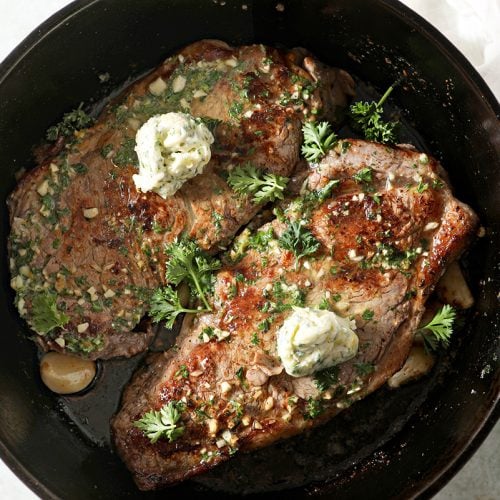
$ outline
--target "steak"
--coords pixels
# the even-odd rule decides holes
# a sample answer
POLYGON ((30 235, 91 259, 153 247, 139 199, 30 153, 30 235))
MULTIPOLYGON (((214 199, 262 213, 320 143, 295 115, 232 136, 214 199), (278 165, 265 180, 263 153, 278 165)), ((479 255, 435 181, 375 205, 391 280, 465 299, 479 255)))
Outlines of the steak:
POLYGON ((44 149, 39 155, 39 165, 24 176, 8 200, 11 228, 9 243, 11 283, 16 292, 16 304, 21 315, 38 333, 34 338, 43 349, 67 352, 93 359, 133 355, 146 349, 154 334, 147 322, 140 322, 147 311, 151 292, 165 281, 165 245, 182 235, 192 238, 206 252, 218 252, 231 240, 238 229, 255 215, 260 208, 249 196, 236 194, 226 182, 226 173, 237 165, 249 162, 265 171, 289 177, 298 163, 302 122, 320 115, 335 122, 353 91, 353 81, 347 73, 322 65, 302 49, 283 51, 259 45, 234 48, 222 42, 206 40, 189 46, 167 60, 157 69, 136 83, 106 108, 94 126, 77 132, 71 141, 58 140, 53 147, 44 149), (155 193, 138 193, 131 178, 137 170, 137 158, 134 150, 136 130, 151 116, 172 111, 189 112, 212 128, 215 138, 211 160, 202 174, 190 180, 172 197, 164 199, 155 193))
POLYGON ((474 231, 478 220, 470 208, 454 198, 446 181, 446 175, 437 161, 406 146, 393 147, 357 140, 343 140, 318 164, 310 166, 301 195, 287 201, 276 212, 278 217, 251 234, 243 233, 237 240, 238 250, 226 255, 224 266, 216 275, 212 312, 186 317, 175 348, 150 357, 149 363, 136 374, 124 393, 121 407, 111 423, 117 452, 131 471, 140 490, 153 490, 204 472, 238 452, 248 452, 319 425, 381 386, 405 362, 428 297, 449 262, 458 258, 474 231), (276 334, 294 305, 327 308, 356 322, 360 348, 356 356, 335 369, 305 377, 292 378, 284 370, 276 350, 276 334), (159 410, 168 403, 181 404, 180 424, 185 430, 173 443, 162 437, 153 444, 135 424, 150 410, 159 410), (293 222, 300 221, 320 244, 314 254, 299 258, 283 245, 282 235, 293 222))

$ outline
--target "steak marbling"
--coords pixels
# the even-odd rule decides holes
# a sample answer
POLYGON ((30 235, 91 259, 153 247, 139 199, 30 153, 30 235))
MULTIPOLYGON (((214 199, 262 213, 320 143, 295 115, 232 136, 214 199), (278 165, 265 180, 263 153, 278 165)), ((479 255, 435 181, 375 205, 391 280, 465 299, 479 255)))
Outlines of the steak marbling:
POLYGON ((249 162, 264 170, 286 176, 291 174, 299 159, 301 121, 318 114, 334 121, 354 90, 352 79, 343 71, 324 67, 303 50, 282 51, 258 45, 233 48, 222 42, 209 40, 195 43, 167 60, 156 70, 132 86, 115 102, 108 106, 94 126, 76 133, 75 140, 67 144, 61 140, 41 155, 39 166, 26 174, 9 198, 11 230, 9 241, 10 265, 17 306, 21 316, 34 326, 33 298, 42 294, 48 302, 55 297, 57 311, 70 319, 61 327, 33 337, 43 349, 67 352, 94 359, 133 355, 146 349, 153 336, 148 324, 136 326, 147 311, 149 293, 165 281, 165 244, 184 234, 193 239, 206 251, 216 252, 231 239, 240 226, 248 222, 260 208, 249 197, 236 195, 225 181, 225 173, 237 164, 249 162), (174 196, 164 200, 155 193, 140 193, 135 188, 131 175, 136 172, 137 160, 134 150, 136 130, 152 115, 182 110, 202 119, 214 128, 215 142, 212 149, 212 159, 202 174, 188 181, 174 196))
POLYGON ((244 233, 238 242, 239 251, 245 250, 241 261, 228 259, 217 275, 213 300, 214 312, 186 317, 175 349, 153 356, 125 390, 121 408, 112 422, 115 446, 141 490, 149 490, 172 484, 204 471, 227 459, 238 450, 244 452, 265 446, 325 422, 344 408, 381 386, 405 361, 428 296, 449 262, 457 258, 474 231, 477 220, 471 209, 454 198, 437 161, 408 147, 392 147, 356 140, 344 140, 308 173, 306 192, 282 206, 280 216, 251 236, 244 233), (276 334, 293 305, 328 307, 342 316, 352 317, 356 322, 360 348, 355 358, 341 365, 320 385, 314 376, 294 378, 285 373, 276 351, 276 334), (162 438, 154 444, 133 424, 146 413, 174 401, 185 402, 181 419, 185 432, 174 443, 162 438), (280 238, 290 221, 301 219, 321 244, 315 255, 295 261, 295 256, 280 245, 280 238), (341 182, 326 199, 317 195, 333 179, 341 182), (230 334, 227 339, 218 342, 209 329, 219 329, 230 334))

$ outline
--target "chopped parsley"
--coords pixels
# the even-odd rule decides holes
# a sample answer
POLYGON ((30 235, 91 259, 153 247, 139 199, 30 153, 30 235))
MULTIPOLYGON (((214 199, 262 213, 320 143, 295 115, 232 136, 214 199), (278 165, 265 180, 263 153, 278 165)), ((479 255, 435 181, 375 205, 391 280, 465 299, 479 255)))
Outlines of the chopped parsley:
POLYGON ((309 202, 323 203, 326 199, 330 198, 333 191, 339 184, 340 182, 339 180, 331 179, 322 189, 312 191, 308 193, 302 198, 305 203, 309 202))
POLYGON ((93 123, 93 119, 86 113, 82 110, 83 104, 82 102, 78 108, 64 114, 62 120, 56 125, 49 128, 46 135, 47 140, 53 142, 62 137, 71 137, 75 131, 88 127, 93 123))
POLYGON ((333 366, 328 368, 327 368, 320 371, 315 374, 314 381, 316 386, 322 393, 338 382, 338 378, 339 370, 338 366, 333 366))
POLYGON ((359 362, 354 364, 357 374, 361 376, 365 376, 369 375, 375 371, 375 369, 374 365, 370 363, 359 362))
POLYGON ((64 337, 66 343, 66 347, 68 351, 80 354, 87 355, 103 348, 105 344, 104 339, 102 335, 82 337, 78 337, 70 335, 65 334, 64 337))
POLYGON ((362 314, 362 319, 366 321, 370 321, 372 320, 374 316, 374 312, 373 310, 365 309, 362 314))
POLYGON ((78 163, 73 165, 72 166, 72 167, 75 171, 77 173, 81 175, 82 175, 88 172, 88 169, 86 165, 82 163, 78 163))
POLYGON ((175 373, 175 377, 178 378, 182 378, 186 379, 189 378, 189 371, 186 365, 184 364, 183 363, 175 373))
POLYGON ((352 177, 357 183, 362 184, 366 184, 370 183, 374 180, 373 179, 372 175, 373 171, 370 167, 367 167, 362 169, 352 176, 352 177))
POLYGON ((249 237, 248 246, 257 250, 264 250, 268 247, 269 243, 274 237, 274 232, 272 226, 266 230, 259 230, 254 234, 249 237))
POLYGON ((135 140, 131 138, 125 138, 122 142, 120 147, 114 156, 113 159, 114 164, 120 167, 130 165, 134 166, 138 166, 138 159, 137 154, 135 151, 135 140))
POLYGON ((220 231, 222 228, 222 224, 220 223, 224 220, 224 216, 218 212, 214 211, 212 211, 212 218, 214 222, 214 225, 217 231, 220 231))
POLYGON ((243 367, 239 367, 237 371, 236 370, 235 375, 242 384, 244 383, 244 371, 243 367))
POLYGON ((243 104, 240 102, 236 101, 228 108, 228 113, 230 117, 236 120, 238 120, 241 114, 243 109, 243 104))
POLYGON ((322 414, 324 410, 323 406, 322 401, 313 398, 309 398, 305 408, 304 419, 307 420, 311 420, 317 417, 322 414))

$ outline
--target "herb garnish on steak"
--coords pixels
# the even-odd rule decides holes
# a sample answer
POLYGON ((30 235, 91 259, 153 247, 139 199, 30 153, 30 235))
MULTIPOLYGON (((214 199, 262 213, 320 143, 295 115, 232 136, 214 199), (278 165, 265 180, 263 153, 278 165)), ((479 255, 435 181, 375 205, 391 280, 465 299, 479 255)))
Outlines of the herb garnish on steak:
POLYGON ((259 45, 234 48, 220 41, 201 41, 187 47, 131 87, 106 109, 91 128, 76 130, 88 124, 80 108, 65 115, 62 122, 49 130, 50 139, 57 141, 41 153, 40 164, 26 174, 9 198, 11 233, 9 239, 10 267, 18 311, 36 332, 34 337, 43 349, 67 352, 94 359, 133 355, 146 349, 153 335, 147 323, 138 324, 147 312, 153 291, 166 283, 165 274, 168 253, 165 246, 180 238, 188 238, 204 251, 216 253, 230 241, 238 229, 254 217, 263 203, 280 197, 284 179, 290 176, 299 161, 302 122, 317 117, 335 121, 353 91, 353 81, 345 72, 323 66, 303 50, 283 51, 259 45), (137 157, 134 150, 136 130, 152 116, 170 111, 186 112, 203 120, 213 131, 212 159, 201 174, 191 179, 173 196, 165 200, 154 193, 139 193, 131 178, 137 171, 137 157), (265 179, 276 181, 274 188, 246 193, 235 191, 227 182, 229 173, 249 165, 265 179), (46 304, 48 310, 40 312, 40 304, 46 304), (41 321, 52 314, 51 321, 41 321))
MULTIPOLYGON (((408 147, 392 147, 349 138, 349 148, 344 148, 341 140, 307 175, 307 191, 282 203, 276 219, 253 232, 246 233, 236 241, 237 250, 223 256, 223 265, 216 275, 211 312, 185 318, 176 349, 152 357, 149 364, 136 374, 124 393, 122 405, 112 423, 116 449, 133 474, 138 487, 149 491, 200 473, 231 457, 234 453, 254 450, 322 423, 377 388, 402 367, 410 348, 428 297, 448 264, 459 256, 474 231, 478 220, 470 208, 454 199, 438 162, 408 147), (294 306, 328 309, 356 321, 359 349, 356 356, 340 365, 303 377, 292 377, 285 372, 277 354, 276 335, 294 306), (184 431, 173 444, 162 438, 154 443, 136 426, 136 422, 173 401, 181 400, 186 404, 181 417, 184 431), (281 244, 290 227, 296 227, 297 244, 281 244), (174 376, 181 367, 186 369, 187 377, 174 376), (422 182, 429 186, 424 190, 417 188, 422 182), (323 192, 335 180, 335 188, 323 192)), ((423 328, 445 334, 450 317, 446 310, 423 328)))

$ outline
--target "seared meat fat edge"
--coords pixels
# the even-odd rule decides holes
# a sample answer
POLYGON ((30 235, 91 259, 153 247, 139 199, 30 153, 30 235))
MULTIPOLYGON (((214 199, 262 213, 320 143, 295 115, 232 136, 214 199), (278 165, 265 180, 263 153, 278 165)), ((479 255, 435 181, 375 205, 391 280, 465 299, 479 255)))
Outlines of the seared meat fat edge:
POLYGON ((277 218, 236 243, 240 252, 229 252, 217 276, 213 298, 213 312, 186 317, 176 347, 163 354, 153 355, 125 390, 121 407, 111 423, 116 447, 140 489, 149 490, 172 484, 207 470, 236 453, 257 449, 322 423, 382 385, 402 365, 407 356, 427 298, 449 262, 458 257, 476 228, 477 218, 470 208, 454 198, 437 161, 408 147, 390 147, 358 140, 342 140, 308 175, 306 192, 280 205, 277 218), (354 358, 334 368, 306 377, 291 378, 284 370, 276 351, 276 334, 294 305, 325 308, 356 321, 360 349, 354 358), (178 410, 175 439, 160 437, 153 443, 136 424, 147 413, 160 410, 174 404, 178 410), (282 243, 287 228, 300 221, 320 245, 314 253, 299 258, 282 243), (326 198, 318 195, 333 179, 339 182, 326 198))
POLYGON ((138 323, 146 315, 151 292, 165 282, 166 244, 183 235, 194 240, 205 251, 216 253, 231 240, 238 229, 254 217, 260 207, 250 196, 235 193, 226 182, 227 172, 238 165, 250 163, 265 172, 290 176, 299 160, 302 122, 319 118, 335 121, 353 93, 354 82, 346 72, 323 66, 302 49, 282 51, 260 45, 233 48, 220 41, 206 40, 191 45, 169 58, 156 70, 130 87, 122 96, 108 106, 93 127, 76 132, 72 141, 65 143, 61 139, 39 156, 39 166, 25 175, 8 200, 11 228, 9 243, 11 283, 16 292, 16 304, 21 316, 39 333, 32 335, 43 349, 65 352, 93 359, 133 355, 147 349, 153 334, 148 322, 138 323), (139 193, 131 178, 137 171, 137 157, 134 150, 136 130, 151 116, 172 111, 185 112, 202 119, 213 131, 212 158, 202 174, 190 180, 173 196, 165 200, 153 192, 139 193))

